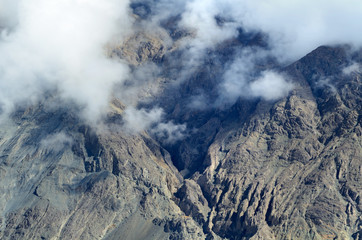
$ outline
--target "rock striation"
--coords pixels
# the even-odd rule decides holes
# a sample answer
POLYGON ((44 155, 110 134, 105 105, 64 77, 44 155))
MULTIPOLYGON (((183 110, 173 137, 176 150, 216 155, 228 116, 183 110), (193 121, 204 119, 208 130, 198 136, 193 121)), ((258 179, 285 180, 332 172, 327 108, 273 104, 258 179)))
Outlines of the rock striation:
MULTIPOLYGON (((344 70, 352 63, 362 63, 362 53, 352 51, 346 46, 320 47, 293 64, 278 69, 294 83, 294 90, 286 97, 273 101, 240 98, 235 104, 224 109, 189 109, 181 106, 201 88, 211 96, 215 96, 223 61, 211 61, 202 66, 197 72, 174 89, 169 71, 170 59, 178 50, 169 48, 161 38, 143 34, 138 34, 111 52, 137 66, 151 61, 163 69, 163 85, 152 103, 142 103, 146 106, 156 103, 165 109, 166 117, 194 129, 186 138, 174 144, 165 144, 147 131, 132 135, 116 124, 123 121, 124 106, 117 99, 113 100, 105 125, 98 129, 91 128, 78 118, 75 109, 65 104, 63 108, 54 110, 44 102, 27 108, 18 108, 8 120, 2 122, 0 128, 0 239, 240 239, 362 239, 362 122, 361 113, 362 101, 361 72, 357 70, 349 72, 344 70)), ((212 55, 222 59, 243 43, 236 39, 231 48, 220 46, 212 55)), ((268 62, 262 69, 272 65, 268 62)), ((255 42, 261 42, 260 35, 255 42)))
MULTIPOLYGON (((240 100, 235 107, 241 117, 219 121, 215 125, 215 119, 210 119, 205 125, 214 136, 209 146, 201 167, 193 170, 194 174, 189 177, 199 184, 211 210, 205 227, 223 238, 234 239, 360 239, 361 225, 362 159, 361 126, 361 72, 344 73, 343 69, 350 63, 348 49, 341 47, 320 47, 297 62, 283 69, 295 84, 295 89, 288 97, 272 103, 256 100, 254 109, 244 118, 243 106, 249 103, 240 100), (329 86, 321 85, 328 78, 329 86)), ((189 159, 180 155, 185 167, 189 159)), ((204 138, 204 132, 199 135, 195 134, 192 138, 204 138)), ((357 56, 354 61, 359 61, 357 56)))

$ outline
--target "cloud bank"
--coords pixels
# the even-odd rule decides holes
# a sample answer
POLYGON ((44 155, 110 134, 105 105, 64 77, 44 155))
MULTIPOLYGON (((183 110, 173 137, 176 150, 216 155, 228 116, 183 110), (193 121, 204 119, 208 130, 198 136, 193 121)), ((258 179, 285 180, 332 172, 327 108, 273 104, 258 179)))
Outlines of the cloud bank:
POLYGON ((246 31, 260 31, 268 35, 271 51, 281 59, 296 60, 320 45, 337 44, 341 43, 346 44, 351 44, 361 48, 362 42, 362 35, 358 33, 362 26, 361 16, 362 2, 357 0, 349 0, 345 1, 333 0, 323 0, 309 1, 297 0, 293 1, 277 0, 273 1, 263 0, 227 0, 223 1, 213 0, 189 0, 185 2, 185 11, 182 15, 181 26, 196 31, 197 42, 203 42, 202 46, 208 47, 212 44, 216 44, 237 34, 237 29, 242 28, 246 31), (224 19, 223 23, 218 22, 219 18, 224 19))
MULTIPOLYGON (((250 59, 261 59, 272 55, 283 66, 297 60, 319 46, 328 45, 349 44, 357 48, 362 47, 362 35, 358 33, 362 26, 362 2, 357 0, 349 0, 345 1, 331 0, 304 1, 300 0, 292 1, 278 0, 274 1, 262 0, 193 0, 153 1, 149 0, 147 4, 153 13, 153 21, 160 23, 171 16, 179 16, 180 20, 176 22, 178 28, 185 30, 190 34, 178 41, 182 51, 182 57, 176 60, 183 62, 178 74, 181 82, 187 79, 203 62, 213 50, 221 44, 227 44, 226 41, 237 37, 241 30, 244 34, 262 33, 265 38, 266 46, 249 48, 245 47, 249 54, 242 54, 231 60, 230 67, 226 68, 220 88, 219 97, 216 101, 216 106, 223 102, 231 103, 239 97, 260 97, 266 100, 273 100, 287 95, 292 88, 292 84, 288 80, 288 76, 282 76, 275 71, 256 74, 255 64, 250 64, 250 59)), ((194 96, 189 106, 200 109, 208 105, 204 96, 194 96)))
POLYGON ((129 14, 128 1, 112 0, 108 1, 94 0, 85 1, 81 0, 63 0, 49 1, 45 0, 23 1, 1 1, 7 7, 0 11, 0 17, 2 29, 0 43, 0 104, 5 112, 11 111, 14 104, 23 101, 30 103, 36 101, 44 91, 56 89, 64 99, 70 99, 83 108, 82 115, 86 120, 95 121, 103 114, 107 107, 113 85, 117 82, 123 81, 128 74, 128 65, 107 58, 105 54, 105 46, 112 38, 116 37, 121 39, 128 34, 131 24, 129 14))
MULTIPOLYGON (((133 0, 32 0, 0 0, 0 113, 9 114, 17 104, 31 104, 43 98, 44 93, 53 91, 63 99, 74 103, 82 109, 80 114, 88 123, 96 124, 107 112, 109 102, 116 85, 119 89, 119 97, 128 107, 125 112, 125 125, 137 131, 141 131, 152 128, 156 136, 171 142, 184 136, 186 127, 165 120, 163 110, 157 107, 150 110, 137 109, 137 103, 143 91, 157 92, 152 83, 162 71, 156 65, 151 63, 130 67, 124 60, 107 57, 106 45, 113 41, 121 42, 131 35, 136 27, 138 32, 147 27, 149 32, 162 28, 164 22, 171 17, 176 17, 172 27, 185 32, 185 36, 175 39, 169 45, 182 52, 181 56, 173 60, 179 63, 174 75, 183 80, 193 74, 214 49, 230 40, 238 37, 241 31, 245 33, 262 33, 267 43, 265 46, 254 47, 242 46, 240 51, 233 59, 229 59, 220 80, 218 97, 214 106, 233 103, 238 97, 251 98, 259 97, 271 101, 286 96, 293 87, 286 76, 273 69, 257 70, 256 62, 271 56, 284 65, 296 60, 322 44, 350 44, 358 48, 362 46, 362 36, 359 31, 362 27, 362 2, 358 0, 318 0, 314 1, 256 0, 133 0), (140 20, 132 15, 131 6, 136 6, 138 12, 147 24, 138 24, 140 20)), ((203 95, 191 97, 194 102, 190 104, 196 108, 201 109, 209 105, 203 95)), ((345 70, 346 74, 356 71, 360 71, 360 67, 355 65, 345 70)))
POLYGON ((355 62, 353 62, 353 63, 343 69, 342 71, 344 75, 349 75, 353 73, 361 73, 362 67, 361 65, 355 62))
MULTIPOLYGON (((356 48, 362 48, 362 35, 358 33, 362 27, 362 2, 357 0, 340 1, 336 0, 330 0, 304 1, 300 0, 292 1, 278 0, 274 1, 260 0, 228 0, 224 1, 212 0, 204 0, 200 1, 190 0, 185 2, 185 10, 182 14, 182 19, 179 24, 181 28, 185 28, 194 33, 194 39, 190 42, 193 59, 201 59, 207 57, 207 49, 214 48, 226 40, 237 37, 240 28, 245 33, 261 32, 266 38, 268 47, 247 47, 237 56, 225 71, 216 106, 222 103, 231 103, 239 97, 260 97, 266 100, 274 100, 286 96, 294 86, 288 81, 288 77, 272 71, 267 71, 257 74, 255 67, 255 62, 269 56, 275 57, 282 65, 286 65, 296 60, 321 45, 328 45, 349 44, 356 48)), ((353 71, 357 66, 353 66, 345 71, 353 71)))
POLYGON ((172 144, 186 137, 187 135, 187 128, 186 124, 176 124, 172 121, 166 121, 164 118, 165 114, 163 109, 156 107, 150 110, 140 109, 130 107, 125 110, 124 117, 125 125, 124 123, 125 130, 131 133, 140 132, 146 129, 160 141, 165 144, 172 144))

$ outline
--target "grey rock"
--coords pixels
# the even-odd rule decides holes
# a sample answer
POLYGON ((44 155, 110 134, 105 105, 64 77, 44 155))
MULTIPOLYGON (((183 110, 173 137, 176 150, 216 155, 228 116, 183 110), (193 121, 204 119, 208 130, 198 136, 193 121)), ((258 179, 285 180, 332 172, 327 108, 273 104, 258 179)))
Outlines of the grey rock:
MULTIPOLYGON (((69 108, 49 110, 44 103, 24 109, 17 109, 8 121, 2 122, 0 128, 0 239, 267 239, 362 239, 362 161, 361 74, 357 72, 345 76, 341 71, 351 60, 361 62, 360 53, 351 57, 347 46, 337 47, 321 47, 289 66, 279 69, 293 80, 295 88, 289 96, 273 102, 259 99, 239 99, 235 104, 224 109, 189 110, 182 105, 201 88, 207 91, 210 98, 215 95, 222 61, 206 63, 191 79, 182 83, 178 93, 165 80, 162 90, 150 104, 159 103, 166 111, 166 118, 185 123, 197 130, 190 133, 189 137, 173 145, 164 145, 146 132, 133 134, 111 127, 122 120, 123 105, 116 98, 111 104, 113 110, 108 115, 106 131, 97 131, 87 126, 77 117, 76 109, 69 108), (319 86, 318 79, 332 78, 334 88, 319 86)), ((126 41, 128 52, 121 46, 111 53, 126 59, 134 65, 152 61, 167 69, 167 58, 178 52, 166 48, 167 44, 154 36, 140 34, 126 41)), ((221 46, 214 55, 223 59, 234 49, 221 46)), ((266 63, 261 69, 269 67, 275 63, 266 63)))

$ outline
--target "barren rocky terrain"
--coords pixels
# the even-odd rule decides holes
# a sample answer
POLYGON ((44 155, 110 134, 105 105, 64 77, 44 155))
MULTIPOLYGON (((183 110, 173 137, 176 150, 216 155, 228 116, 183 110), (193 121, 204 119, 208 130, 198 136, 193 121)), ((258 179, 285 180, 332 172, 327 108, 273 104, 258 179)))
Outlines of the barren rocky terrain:
POLYGON ((135 67, 151 63, 162 69, 155 81, 147 83, 139 97, 141 107, 158 105, 165 110, 165 118, 177 124, 186 124, 189 130, 182 139, 170 142, 151 131, 131 133, 120 127, 124 119, 125 104, 115 94, 103 126, 96 130, 77 116, 77 109, 67 102, 60 108, 53 108, 49 102, 60 101, 55 94, 50 94, 45 101, 30 107, 18 107, 10 118, 0 124, 0 239, 130 239, 345 239, 362 240, 362 108, 361 69, 346 70, 352 64, 362 64, 362 53, 347 46, 321 46, 292 64, 280 67, 273 58, 259 64, 260 71, 271 68, 285 75, 293 85, 293 89, 287 96, 272 101, 261 98, 238 98, 236 102, 225 106, 200 109, 187 107, 187 102, 201 91, 210 99, 216 98, 226 59, 239 53, 237 49, 246 45, 263 47, 263 35, 242 35, 217 47, 197 70, 176 86, 173 81, 179 67, 173 60, 181 54, 177 44, 170 44, 169 38, 189 37, 188 33, 169 28, 173 23, 166 23, 162 32, 139 32, 121 45, 111 46, 109 57, 120 58, 135 67))

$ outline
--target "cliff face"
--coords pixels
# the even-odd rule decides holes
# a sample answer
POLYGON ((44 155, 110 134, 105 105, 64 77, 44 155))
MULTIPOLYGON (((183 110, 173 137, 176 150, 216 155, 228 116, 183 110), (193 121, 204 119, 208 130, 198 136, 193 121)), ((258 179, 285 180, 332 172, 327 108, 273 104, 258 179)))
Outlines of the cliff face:
MULTIPOLYGON (((361 239, 361 168, 362 164, 361 147, 361 85, 359 72, 345 73, 341 71, 349 60, 345 49, 337 48, 321 47, 297 62, 284 69, 296 84, 295 90, 287 97, 274 103, 258 102, 253 112, 246 118, 225 124, 221 123, 213 140, 207 151, 207 156, 204 161, 205 169, 194 174, 191 178, 200 185, 211 209, 207 223, 209 228, 222 237, 233 239, 361 239), (331 87, 321 86, 321 79, 329 79, 331 87)), ((237 104, 243 105, 242 101, 237 104)))
MULTIPOLYGON (((175 144, 166 144, 146 132, 131 134, 116 126, 116 122, 122 122, 123 106, 117 99, 112 102, 112 109, 102 130, 91 129, 79 119, 72 108, 53 109, 42 103, 30 108, 17 110, 8 121, 3 121, 0 130, 0 239, 220 239, 362 239, 362 184, 361 73, 357 71, 342 71, 353 62, 362 63, 361 54, 350 53, 347 47, 320 47, 300 60, 280 70, 294 82, 294 89, 287 97, 274 101, 241 98, 233 105, 225 109, 190 110, 184 106, 187 97, 194 95, 194 89, 204 89, 212 98, 218 85, 217 80, 223 61, 206 63, 176 90, 165 80, 161 89, 154 98, 165 110, 168 118, 187 123, 189 127, 197 129, 175 144)), ((139 34, 135 41, 129 40, 128 45, 137 46, 138 39, 143 44, 138 54, 128 57, 136 65, 149 60, 169 69, 167 58, 178 52, 167 53, 159 40, 139 34)), ((228 49, 221 49, 216 58, 228 57, 228 49)), ((113 54, 128 54, 120 49, 113 54)), ((166 69, 164 77, 171 73, 166 69)))
MULTIPOLYGON (((182 179, 172 163, 169 154, 146 134, 132 135, 122 133, 114 129, 109 129, 98 133, 81 124, 69 109, 54 112, 42 106, 18 112, 13 117, 12 122, 2 126, 1 137, 1 239, 167 239, 175 233, 183 238, 195 238, 205 236, 192 219, 186 219, 172 199, 182 179)), ((118 118, 116 113, 112 119, 118 118)))

